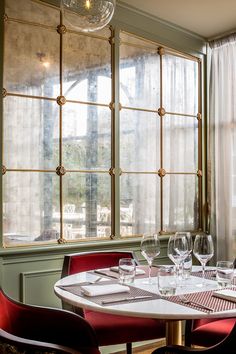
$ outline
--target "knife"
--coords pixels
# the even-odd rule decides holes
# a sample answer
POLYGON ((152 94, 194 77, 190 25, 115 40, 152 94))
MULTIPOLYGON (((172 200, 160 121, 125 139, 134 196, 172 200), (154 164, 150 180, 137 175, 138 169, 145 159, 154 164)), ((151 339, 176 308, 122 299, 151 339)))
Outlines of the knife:
POLYGON ((107 274, 105 271, 95 270, 94 269, 94 273, 95 273, 106 276, 106 277, 118 279, 118 277, 114 275, 107 274))
POLYGON ((152 298, 152 295, 145 295, 143 296, 137 296, 122 298, 110 300, 104 300, 101 302, 103 305, 107 304, 111 304, 115 303, 124 302, 132 300, 141 299, 139 300, 145 299, 152 298))

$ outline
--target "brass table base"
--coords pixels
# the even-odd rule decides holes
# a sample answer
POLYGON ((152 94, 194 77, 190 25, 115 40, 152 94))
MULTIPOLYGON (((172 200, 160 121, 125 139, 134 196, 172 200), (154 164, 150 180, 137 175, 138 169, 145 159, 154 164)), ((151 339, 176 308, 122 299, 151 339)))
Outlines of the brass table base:
POLYGON ((181 345, 182 343, 182 321, 177 321, 179 320, 174 321, 171 320, 166 322, 166 344, 169 345, 169 344, 174 345, 181 345))

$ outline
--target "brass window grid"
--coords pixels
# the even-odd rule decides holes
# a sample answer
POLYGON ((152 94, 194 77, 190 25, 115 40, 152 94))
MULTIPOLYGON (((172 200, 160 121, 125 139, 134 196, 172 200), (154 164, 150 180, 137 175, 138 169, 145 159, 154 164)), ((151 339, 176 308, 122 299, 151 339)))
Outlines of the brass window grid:
MULTIPOLYGON (((202 118, 201 109, 202 105, 201 92, 201 59, 185 53, 182 53, 178 51, 156 43, 156 54, 159 55, 160 61, 160 107, 157 109, 150 109, 142 107, 137 107, 121 104, 122 109, 133 111, 156 113, 159 115, 160 129, 160 166, 159 173, 156 171, 129 171, 122 168, 122 174, 135 174, 157 175, 161 178, 160 183, 160 204, 161 206, 160 211, 161 227, 159 233, 161 234, 168 234, 163 226, 163 179, 167 175, 192 175, 198 177, 198 210, 199 224, 196 231, 202 230, 202 188, 202 118), (163 124, 165 117, 165 115, 194 118, 198 120, 198 170, 195 172, 182 172, 166 171, 163 162, 163 124), (198 112, 195 114, 191 114, 183 112, 177 112, 165 111, 163 104, 163 57, 167 54, 196 62, 198 66, 198 112)), ((154 52, 154 47, 147 44, 154 44, 154 42, 141 38, 132 33, 131 36, 147 43, 144 45, 139 44, 126 40, 120 40, 120 47, 122 45, 148 50, 152 53, 154 52)), ((120 31, 121 33, 130 34, 130 33, 120 31)), ((170 233, 174 231, 171 229, 170 233)))
MULTIPOLYGON (((119 188, 117 189, 118 182, 122 174, 145 174, 156 175, 161 178, 161 188, 160 192, 161 208, 161 219, 163 219, 163 190, 162 179, 167 175, 197 175, 199 182, 199 228, 202 228, 202 215, 201 211, 202 199, 202 132, 201 107, 201 63, 200 59, 185 53, 183 53, 154 42, 146 40, 147 46, 139 46, 150 51, 156 51, 157 55, 160 55, 160 108, 163 109, 162 64, 162 57, 166 54, 172 55, 198 62, 198 77, 199 81, 198 104, 198 111, 197 115, 178 112, 167 112, 163 115, 158 116, 158 109, 153 109, 127 106, 123 106, 117 102, 116 90, 118 85, 117 80, 118 76, 116 67, 117 57, 116 51, 119 45, 127 45, 139 47, 137 44, 121 41, 118 45, 115 31, 111 27, 111 38, 106 38, 95 34, 78 32, 67 28, 66 32, 62 31, 58 34, 60 38, 60 61, 59 65, 60 73, 60 96, 61 100, 57 97, 37 96, 11 92, 5 92, 4 97, 11 96, 52 101, 59 103, 59 156, 58 167, 63 168, 62 153, 62 139, 63 141, 62 131, 63 105, 69 103, 88 105, 99 107, 106 107, 111 109, 111 168, 107 170, 105 169, 92 170, 88 169, 71 169, 67 168, 64 173, 73 173, 103 174, 111 176, 111 234, 110 239, 117 237, 120 229, 116 217, 119 213, 117 210, 117 199, 119 202, 119 188), (67 99, 63 104, 63 44, 65 33, 87 36, 110 42, 111 48, 111 73, 112 78, 111 83, 112 87, 111 94, 111 103, 104 103, 67 99), (117 117, 122 109, 145 112, 156 113, 160 123, 161 138, 160 139, 160 170, 156 171, 131 171, 121 170, 117 163, 117 142, 117 117), (164 115, 180 116, 194 118, 198 118, 198 146, 199 150, 198 157, 198 171, 194 172, 174 172, 166 171, 163 162, 163 123, 164 115), (162 52, 158 53, 158 49, 161 45, 162 52), (159 171, 161 170, 166 172, 162 175, 159 171)), ((58 176, 60 180, 60 211, 61 215, 60 224, 60 236, 58 240, 59 245, 67 241, 63 234, 63 178, 64 174, 59 171, 58 176)), ((16 169, 3 166, 2 172, 25 172, 56 173, 56 169, 16 169)), ((16 22, 46 29, 52 31, 57 31, 57 28, 37 23, 6 17, 5 21, 16 22)), ((88 237, 88 241, 106 239, 109 237, 88 237)), ((161 227, 160 234, 166 234, 162 222, 161 227)), ((69 242, 82 242, 85 240, 77 238, 69 242)), ((128 235, 124 237, 138 237, 142 234, 133 234, 132 236, 128 235)), ((60 12, 60 26, 63 26, 63 19, 60 12)))

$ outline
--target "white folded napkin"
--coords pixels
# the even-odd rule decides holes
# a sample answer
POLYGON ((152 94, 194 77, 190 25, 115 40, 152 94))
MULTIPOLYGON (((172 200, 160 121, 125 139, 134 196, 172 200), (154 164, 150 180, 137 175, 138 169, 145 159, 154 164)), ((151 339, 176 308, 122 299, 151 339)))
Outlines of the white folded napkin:
POLYGON ((84 294, 88 296, 96 296, 110 294, 120 293, 125 292, 129 292, 130 290, 131 289, 127 286, 122 285, 118 284, 110 284, 106 285, 87 285, 81 286, 81 289, 84 294))
MULTIPOLYGON (((135 274, 138 275, 144 275, 145 273, 146 272, 142 269, 136 267, 136 271, 135 274)), ((110 267, 110 270, 115 272, 119 272, 119 267, 117 266, 112 266, 114 267, 110 267)))
POLYGON ((216 297, 220 298, 234 302, 236 302, 236 291, 228 289, 223 289, 225 290, 221 290, 213 292, 213 296, 216 297))

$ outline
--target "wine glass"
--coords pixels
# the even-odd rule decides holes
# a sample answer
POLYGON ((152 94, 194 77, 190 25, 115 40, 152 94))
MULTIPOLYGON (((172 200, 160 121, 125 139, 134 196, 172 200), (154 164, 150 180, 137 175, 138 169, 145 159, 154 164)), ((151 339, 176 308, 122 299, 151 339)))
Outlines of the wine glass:
POLYGON ((187 238, 186 233, 176 232, 176 234, 171 236, 170 237, 168 243, 167 254, 174 264, 175 264, 176 268, 177 277, 179 278, 180 276, 180 265, 184 260, 187 256, 189 252, 189 244, 187 238))
POLYGON ((154 258, 158 256, 160 253, 160 242, 159 238, 157 234, 149 235, 151 234, 144 234, 141 241, 141 253, 147 261, 149 268, 148 283, 151 284, 151 270, 154 258))
POLYGON ((176 232, 175 237, 176 235, 176 239, 180 239, 176 245, 177 250, 179 246, 177 245, 180 245, 179 253, 182 255, 182 260, 181 264, 182 270, 182 275, 184 279, 184 267, 185 261, 189 261, 191 257, 191 254, 193 246, 192 240, 190 232, 180 231, 182 232, 176 232))
POLYGON ((196 235, 194 243, 193 252, 194 256, 198 259, 202 266, 202 273, 203 283, 205 280, 205 267, 208 261, 213 257, 214 253, 214 247, 213 243, 212 236, 208 234, 203 234, 199 235, 196 235))

